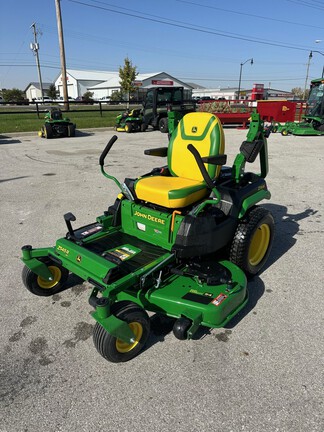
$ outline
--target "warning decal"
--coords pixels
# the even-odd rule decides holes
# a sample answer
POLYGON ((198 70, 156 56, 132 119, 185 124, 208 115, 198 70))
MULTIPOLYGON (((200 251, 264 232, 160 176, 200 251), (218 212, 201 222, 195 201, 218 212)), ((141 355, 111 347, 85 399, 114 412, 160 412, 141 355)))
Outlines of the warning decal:
POLYGON ((215 299, 213 299, 211 303, 215 305, 216 306, 218 306, 228 297, 224 294, 223 293, 219 294, 215 299))

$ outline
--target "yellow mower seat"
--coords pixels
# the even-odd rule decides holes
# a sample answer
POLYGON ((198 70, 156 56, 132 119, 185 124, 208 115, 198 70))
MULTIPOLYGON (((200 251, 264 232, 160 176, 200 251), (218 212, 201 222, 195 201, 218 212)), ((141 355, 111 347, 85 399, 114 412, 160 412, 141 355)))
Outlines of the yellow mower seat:
MULTIPOLYGON (((185 115, 179 123, 177 128, 170 140, 167 154, 168 162, 168 166, 171 176, 167 176, 157 175, 140 178, 135 182, 135 191, 138 199, 164 207, 171 208, 182 208, 190 205, 204 198, 209 192, 209 191, 194 157, 187 148, 188 144, 192 144, 198 151, 202 157, 215 156, 224 154, 224 135, 221 123, 215 115, 209 113, 199 112, 194 112, 185 115)), ((217 177, 221 167, 210 164, 205 164, 209 176, 213 179, 217 177)))

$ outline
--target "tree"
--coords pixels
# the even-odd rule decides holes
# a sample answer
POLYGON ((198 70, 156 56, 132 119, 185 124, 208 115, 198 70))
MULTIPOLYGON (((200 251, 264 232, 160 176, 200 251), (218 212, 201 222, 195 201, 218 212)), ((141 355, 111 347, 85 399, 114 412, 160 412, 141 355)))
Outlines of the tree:
POLYGON ((92 98, 94 93, 90 91, 88 91, 84 93, 82 97, 82 100, 90 102, 93 102, 93 99, 92 98))
POLYGON ((131 61, 127 56, 124 61, 124 65, 123 67, 119 67, 119 73, 120 81, 119 81, 121 88, 121 92, 126 94, 127 98, 127 109, 129 106, 130 94, 136 90, 136 88, 134 84, 135 79, 138 74, 136 70, 136 66, 133 66, 131 61))
POLYGON ((88 104, 92 104, 94 103, 93 96, 94 93, 90 91, 86 91, 83 95, 82 98, 83 103, 88 104))
POLYGON ((55 84, 50 84, 50 85, 47 91, 47 96, 53 100, 55 100, 56 99, 58 95, 58 91, 55 86, 55 84))
POLYGON ((110 100, 113 102, 118 102, 122 100, 122 95, 120 91, 114 91, 111 95, 110 100))
POLYGON ((16 88, 12 88, 14 89, 3 90, 2 95, 3 93, 3 98, 5 102, 21 102, 25 100, 25 95, 23 91, 16 88))
POLYGON ((295 87, 297 88, 293 88, 291 91, 293 94, 295 99, 298 99, 303 100, 304 98, 307 99, 309 94, 309 90, 307 88, 305 96, 304 94, 304 90, 300 87, 295 87))

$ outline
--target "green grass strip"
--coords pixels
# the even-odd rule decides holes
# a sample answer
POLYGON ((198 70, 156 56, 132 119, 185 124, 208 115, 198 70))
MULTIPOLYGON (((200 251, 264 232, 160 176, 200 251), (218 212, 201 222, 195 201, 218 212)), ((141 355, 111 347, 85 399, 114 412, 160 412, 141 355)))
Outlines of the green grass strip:
MULTIPOLYGON (((9 113, 11 114, 0 114, 0 133, 6 133, 38 131, 44 123, 43 114, 40 114, 39 120, 36 113, 19 114, 9 113)), ((76 128, 81 129, 107 127, 111 127, 115 125, 116 117, 122 110, 118 111, 103 111, 101 117, 99 112, 79 112, 63 113, 63 116, 69 118, 71 122, 76 123, 76 128)))

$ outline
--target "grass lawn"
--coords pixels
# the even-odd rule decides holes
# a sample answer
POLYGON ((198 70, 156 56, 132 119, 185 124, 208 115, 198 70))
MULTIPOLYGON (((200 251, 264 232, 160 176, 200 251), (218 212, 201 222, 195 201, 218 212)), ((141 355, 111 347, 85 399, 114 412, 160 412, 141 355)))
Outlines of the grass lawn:
MULTIPOLYGON (((39 120, 36 113, 20 114, 9 113, 11 114, 0 114, 0 134, 4 133, 38 131, 44 123, 43 114, 41 114, 39 120)), ((116 117, 123 109, 116 111, 103 111, 101 117, 99 112, 77 112, 63 113, 63 116, 69 117, 71 122, 76 123, 77 129, 104 127, 109 127, 114 126, 116 117)))

